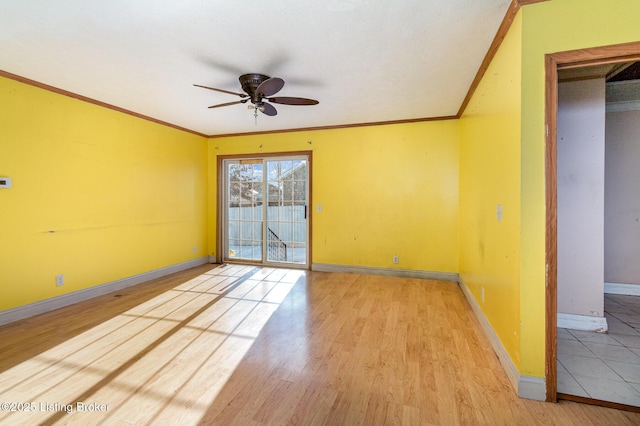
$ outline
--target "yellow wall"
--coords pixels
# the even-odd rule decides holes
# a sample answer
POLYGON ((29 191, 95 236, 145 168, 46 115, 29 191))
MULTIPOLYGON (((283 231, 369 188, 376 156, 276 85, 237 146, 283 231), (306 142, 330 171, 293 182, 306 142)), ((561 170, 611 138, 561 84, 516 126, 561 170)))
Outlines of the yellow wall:
POLYGON ((544 373, 544 343, 545 251, 545 196, 544 157, 545 141, 544 104, 545 84, 544 54, 590 47, 610 45, 640 40, 640 2, 633 0, 553 0, 529 5, 522 8, 522 69, 521 199, 522 216, 521 239, 521 320, 522 324, 521 345, 521 374, 542 377, 544 373))
MULTIPOLYGON (((216 156, 246 153, 299 151, 313 150, 312 263, 379 267, 457 273, 458 179, 458 124, 456 120, 444 121, 235 137, 217 138, 209 140, 210 188, 216 188, 216 156), (392 262, 393 255, 399 255, 400 262, 396 266, 392 262), (322 212, 317 212, 317 204, 322 204, 322 212)), ((210 208, 210 247, 215 247, 215 208, 210 208)), ((209 206, 215 206, 215 198, 209 206)))
POLYGON ((519 276, 520 258, 520 156, 521 18, 519 13, 460 120, 460 276, 475 298, 515 365, 520 366, 520 280, 519 276), (497 205, 502 205, 502 221, 497 218, 497 205), (481 289, 484 289, 484 303, 481 297, 481 289))
POLYGON ((13 178, 13 188, 0 190, 0 311, 201 257, 206 256, 206 217, 207 175, 206 138, 180 131, 4 78, 0 78, 0 176, 13 178), (65 285, 56 288, 56 274, 65 274, 65 285))

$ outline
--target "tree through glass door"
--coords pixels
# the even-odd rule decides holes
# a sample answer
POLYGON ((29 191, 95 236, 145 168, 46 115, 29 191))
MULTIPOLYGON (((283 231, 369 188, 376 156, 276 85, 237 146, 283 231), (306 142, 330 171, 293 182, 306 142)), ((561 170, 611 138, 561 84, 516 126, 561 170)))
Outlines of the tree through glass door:
POLYGON ((283 263, 308 266, 308 158, 304 156, 288 157, 224 160, 225 206, 223 224, 225 260, 265 263, 283 263))

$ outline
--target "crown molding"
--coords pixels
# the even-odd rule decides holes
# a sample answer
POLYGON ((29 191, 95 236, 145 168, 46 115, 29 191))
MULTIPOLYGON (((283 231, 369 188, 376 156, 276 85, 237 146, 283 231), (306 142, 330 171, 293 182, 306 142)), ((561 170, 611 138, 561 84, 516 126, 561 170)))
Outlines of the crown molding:
POLYGON ((482 79, 494 57, 502 43, 515 19, 520 8, 527 5, 542 2, 550 0, 512 0, 512 1, 491 44, 465 97, 456 115, 460 119, 482 79))
POLYGON ((297 132, 340 129, 347 128, 364 127, 411 123, 415 123, 433 121, 440 121, 458 119, 458 115, 452 115, 450 116, 426 117, 422 118, 395 120, 374 122, 358 123, 311 127, 301 128, 285 129, 266 131, 247 132, 241 133, 217 134, 208 135, 209 138, 217 138, 241 136, 248 136, 297 132))
POLYGON ((531 4, 538 3, 548 1, 550 0, 516 0, 520 7, 525 6, 531 4))

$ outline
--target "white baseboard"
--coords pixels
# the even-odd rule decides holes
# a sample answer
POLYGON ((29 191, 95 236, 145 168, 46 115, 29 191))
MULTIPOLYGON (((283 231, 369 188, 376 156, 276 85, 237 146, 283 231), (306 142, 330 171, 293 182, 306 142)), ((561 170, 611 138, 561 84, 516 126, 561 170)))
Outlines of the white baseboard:
POLYGON ((604 290, 605 294, 616 294, 621 295, 640 296, 640 284, 611 283, 605 282, 604 285, 604 290))
POLYGON ((215 264, 217 263, 216 258, 216 256, 215 255, 212 255, 208 256, 208 263, 215 264))
POLYGON ((385 268, 362 266, 354 266, 334 264, 330 264, 312 263, 312 271, 352 273, 389 276, 411 278, 417 278, 433 280, 450 281, 457 282, 459 277, 457 273, 440 272, 416 270, 411 270, 391 268, 385 268))
POLYGON ((557 313, 557 327, 584 331, 607 332, 608 328, 606 317, 597 317, 581 315, 561 313, 557 313))
POLYGON ((534 377, 530 376, 521 376, 520 374, 518 384, 518 396, 522 398, 527 399, 541 401, 546 401, 546 382, 545 378, 534 377))
POLYGON ((533 400, 542 401, 546 401, 546 382, 545 378, 534 377, 530 376, 522 376, 514 364, 477 302, 468 288, 460 278, 459 285, 479 322, 484 333, 497 356, 512 386, 519 397, 533 400))
POLYGON ((116 291, 154 279, 195 267, 204 264, 209 263, 209 257, 203 257, 201 258, 177 264, 129 277, 91 287, 29 304, 6 310, 0 312, 0 325, 6 324, 47 312, 56 309, 116 291))

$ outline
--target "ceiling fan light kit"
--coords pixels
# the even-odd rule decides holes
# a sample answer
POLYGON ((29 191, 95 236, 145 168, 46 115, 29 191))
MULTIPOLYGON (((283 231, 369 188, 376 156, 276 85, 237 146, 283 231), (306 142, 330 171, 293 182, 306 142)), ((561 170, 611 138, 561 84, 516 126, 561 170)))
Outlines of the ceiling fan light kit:
POLYGON ((249 109, 253 109, 257 122, 257 111, 261 111, 264 115, 273 116, 277 115, 277 111, 275 107, 268 102, 286 105, 315 105, 319 103, 317 100, 295 97, 271 97, 281 90, 285 83, 283 79, 275 77, 270 77, 266 75, 257 73, 242 74, 239 79, 242 89, 245 93, 239 93, 221 89, 194 84, 195 86, 241 97, 242 99, 238 101, 230 102, 210 106, 207 108, 215 108, 250 102, 249 109))

